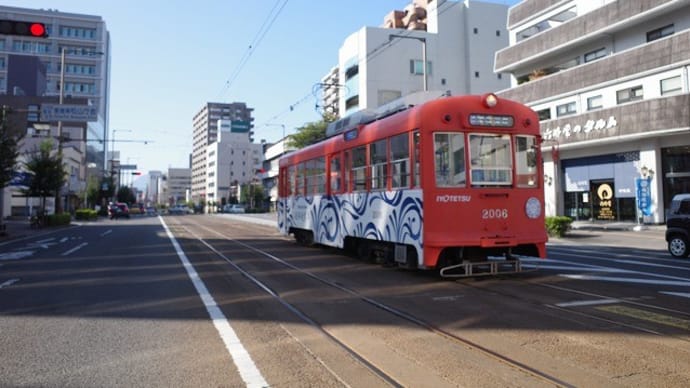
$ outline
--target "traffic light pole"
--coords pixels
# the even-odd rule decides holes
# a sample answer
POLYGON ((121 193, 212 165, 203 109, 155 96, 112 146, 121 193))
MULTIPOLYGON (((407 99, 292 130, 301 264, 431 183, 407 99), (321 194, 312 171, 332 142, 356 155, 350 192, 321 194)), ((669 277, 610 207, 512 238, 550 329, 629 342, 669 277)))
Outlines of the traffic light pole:
MULTIPOLYGON (((65 47, 61 47, 61 65, 60 82, 59 105, 63 105, 64 95, 64 86, 65 64, 65 47)), ((58 148, 58 156, 62 164, 63 143, 62 132, 62 121, 58 120, 57 134, 58 148)), ((63 208, 62 205, 62 187, 59 187, 56 194, 55 213, 57 214, 62 213, 63 208)), ((64 171, 64 164, 63 169, 64 171)))

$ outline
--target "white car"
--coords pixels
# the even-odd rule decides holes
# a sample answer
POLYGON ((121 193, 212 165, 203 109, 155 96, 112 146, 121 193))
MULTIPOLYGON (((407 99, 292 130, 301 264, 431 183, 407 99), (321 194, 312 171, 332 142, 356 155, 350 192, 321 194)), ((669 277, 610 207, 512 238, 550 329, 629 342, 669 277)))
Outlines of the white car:
POLYGON ((223 212, 226 213, 232 213, 236 214, 241 213, 245 213, 245 210, 243 206, 238 204, 228 204, 223 208, 223 212))

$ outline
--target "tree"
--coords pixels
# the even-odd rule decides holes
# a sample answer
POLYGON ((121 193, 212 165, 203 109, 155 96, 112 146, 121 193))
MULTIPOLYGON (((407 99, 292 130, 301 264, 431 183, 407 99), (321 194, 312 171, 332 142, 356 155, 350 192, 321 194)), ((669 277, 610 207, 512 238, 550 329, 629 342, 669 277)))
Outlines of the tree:
POLYGON ((61 153, 53 154, 53 141, 49 139, 40 143, 38 147, 28 153, 25 165, 26 169, 32 176, 30 183, 26 191, 27 195, 41 198, 41 205, 43 210, 45 210, 46 197, 51 196, 56 196, 62 187, 66 182, 66 175, 63 166, 62 157, 61 153))
POLYGON ((287 142, 287 146, 296 149, 300 149, 324 139, 327 125, 335 120, 335 116, 331 114, 325 114, 320 121, 316 122, 308 123, 297 129, 297 133, 288 136, 287 142))
POLYGON ((4 217, 3 210, 4 210, 3 199, 4 188, 8 185, 12 178, 15 170, 17 158, 19 154, 18 147, 18 143, 22 136, 21 132, 14 130, 7 119, 8 111, 8 107, 4 106, 0 112, 0 225, 2 225, 4 217))
POLYGON ((136 202, 136 198, 134 194, 131 189, 127 186, 121 186, 118 190, 117 194, 117 198, 118 202, 124 202, 130 204, 132 204, 136 202))

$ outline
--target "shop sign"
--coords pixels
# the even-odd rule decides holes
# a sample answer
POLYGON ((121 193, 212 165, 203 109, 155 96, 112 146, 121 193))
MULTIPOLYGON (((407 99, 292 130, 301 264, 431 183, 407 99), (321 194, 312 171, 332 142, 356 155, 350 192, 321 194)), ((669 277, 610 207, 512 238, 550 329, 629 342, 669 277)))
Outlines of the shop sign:
POLYGON ((555 128, 548 128, 543 132, 543 140, 557 140, 561 138, 566 138, 566 139, 581 133, 588 134, 593 131, 598 132, 607 129, 614 128, 618 125, 615 116, 609 116, 608 119, 601 118, 596 120, 591 119, 586 121, 583 125, 579 124, 572 125, 571 123, 568 123, 563 126, 559 126, 555 128))
POLYGON ((637 206, 644 216, 652 216, 651 207, 651 176, 646 178, 636 178, 635 180, 637 195, 637 206))
POLYGON ((612 221, 616 219, 614 208, 615 201, 614 196, 614 191, 612 186, 613 182, 606 182, 596 185, 596 194, 595 213, 596 219, 601 220, 612 221))

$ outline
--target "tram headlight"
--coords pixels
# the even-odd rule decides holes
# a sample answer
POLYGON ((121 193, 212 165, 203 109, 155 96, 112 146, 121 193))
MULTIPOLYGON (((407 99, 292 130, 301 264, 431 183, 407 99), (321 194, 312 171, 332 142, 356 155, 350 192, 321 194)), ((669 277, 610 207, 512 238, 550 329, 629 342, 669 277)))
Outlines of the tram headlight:
POLYGON ((541 202, 535 197, 530 197, 526 202, 525 207, 525 211, 528 218, 534 219, 538 218, 541 214, 541 207, 542 209, 541 202))

